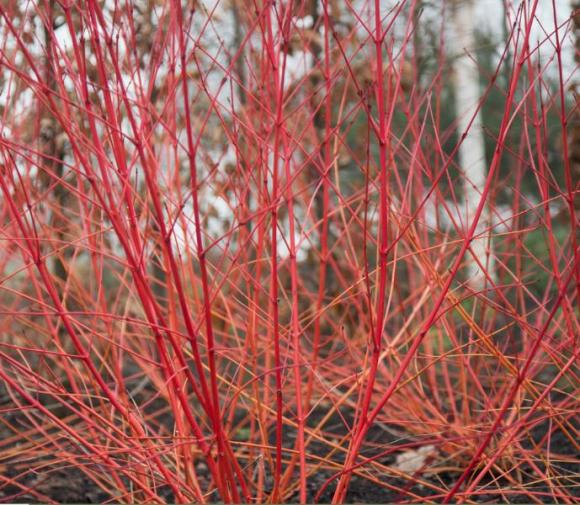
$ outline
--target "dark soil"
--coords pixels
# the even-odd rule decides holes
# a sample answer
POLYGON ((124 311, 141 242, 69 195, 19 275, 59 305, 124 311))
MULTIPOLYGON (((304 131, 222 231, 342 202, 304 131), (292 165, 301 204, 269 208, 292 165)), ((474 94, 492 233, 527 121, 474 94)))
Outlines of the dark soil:
MULTIPOLYGON (((0 459, 0 499, 0 503, 35 503, 53 500, 62 503, 101 503, 112 499, 110 495, 99 488, 87 475, 73 465, 56 467, 47 465, 43 470, 41 466, 43 459, 50 461, 43 449, 39 458, 32 461, 23 461, 13 450, 11 460, 0 459), (36 490, 37 495, 30 495, 9 479, 36 490)), ((380 486, 359 476, 353 476, 347 497, 347 503, 415 503, 427 500, 441 503, 443 498, 436 491, 413 480, 376 475, 380 481, 395 488, 395 490, 380 486)), ((558 483, 572 495, 575 503, 580 503, 580 467, 578 463, 580 455, 566 437, 560 431, 553 431, 550 438, 550 448, 553 460, 551 464, 558 474, 566 478, 558 483)), ((509 482, 499 480, 492 482, 482 481, 478 486, 479 494, 470 497, 480 503, 526 503, 530 501, 529 495, 509 489, 509 482)), ((430 442, 397 436, 377 426, 369 432, 364 455, 370 457, 385 453, 386 449, 416 442, 418 447, 430 442)), ((538 481, 537 473, 523 464, 520 469, 526 491, 534 494, 539 501, 552 504, 556 501, 547 483, 538 481)), ((21 413, 14 412, 4 416, 5 423, 0 422, 0 440, 13 434, 20 425, 26 430, 27 424, 21 413)), ((329 470, 322 470, 308 479, 308 500, 312 502, 321 489, 334 474, 329 470)), ((460 474, 447 472, 434 475, 420 475, 420 479, 444 489, 450 489, 460 474)), ((325 426, 326 436, 339 438, 347 432, 344 423, 338 418, 325 426)), ((332 498, 337 481, 332 481, 319 496, 319 503, 328 503, 332 498)), ((547 425, 540 425, 533 430, 531 444, 539 442, 545 436, 547 425)), ((311 444, 309 452, 325 458, 328 448, 321 445, 311 444)), ((376 459, 381 463, 387 465, 394 463, 397 452, 393 451, 376 459)), ((170 503, 175 499, 168 488, 158 489, 159 494, 170 503)), ((295 433, 288 429, 284 434, 285 443, 292 446, 295 433)), ((160 426, 171 426, 172 420, 168 417, 159 420, 160 426)), ((324 412, 311 416, 314 424, 324 412)), ((293 496, 288 502, 298 502, 298 496, 293 496)), ((205 478, 201 470, 200 479, 205 478)), ((26 455, 30 459, 30 450, 26 455)))
MULTIPOLYGON (((22 472, 11 470, 9 466, 5 473, 5 477, 14 477, 20 473, 21 477, 19 481, 45 496, 60 503, 101 503, 111 498, 95 485, 89 478, 76 468, 68 467, 49 469, 41 475, 31 474, 22 476, 22 472)), ((421 500, 413 499, 413 495, 441 502, 441 497, 435 497, 435 491, 420 485, 410 483, 401 479, 388 478, 388 484, 406 490, 405 494, 381 487, 365 479, 354 476, 347 495, 347 503, 413 503, 421 500)), ((483 492, 477 496, 475 501, 482 503, 529 503, 529 497, 521 494, 510 494, 509 489, 505 489, 503 497, 497 490, 502 484, 495 481, 487 493, 483 492)), ((28 503, 41 501, 40 497, 22 493, 17 486, 0 484, 0 503, 28 503)), ((308 501, 313 502, 315 496, 332 474, 328 472, 322 471, 308 479, 308 501)), ((576 483, 575 496, 580 504, 580 469, 578 464, 564 463, 559 466, 559 471, 568 473, 570 477, 569 487, 576 483)), ((527 490, 535 492, 543 503, 554 503, 554 499, 547 484, 543 483, 530 484, 527 490)), ((453 474, 440 474, 436 477, 421 477, 425 480, 440 486, 450 487, 459 475, 453 474)), ((556 434, 552 441, 552 450, 561 454, 570 453, 570 444, 564 436, 556 434)), ((331 501, 335 485, 329 484, 319 498, 319 503, 327 503, 331 501)), ((172 494, 168 491, 163 493, 168 501, 172 501, 172 494)), ((294 496, 289 502, 296 502, 298 496, 294 496)), ((530 474, 530 482, 535 477, 530 474)))

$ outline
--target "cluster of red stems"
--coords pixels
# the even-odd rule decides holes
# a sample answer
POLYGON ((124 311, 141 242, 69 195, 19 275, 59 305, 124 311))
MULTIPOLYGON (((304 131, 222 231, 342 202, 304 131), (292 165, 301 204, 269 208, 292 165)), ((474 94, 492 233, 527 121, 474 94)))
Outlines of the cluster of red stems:
POLYGON ((522 3, 507 24, 508 36, 491 73, 482 68, 482 108, 492 90, 502 93, 501 122, 484 132, 492 146, 477 214, 465 222, 458 183, 469 175, 458 166, 457 154, 466 133, 443 121, 451 67, 445 33, 446 2, 432 22, 441 33, 430 73, 422 69, 426 50, 423 4, 419 0, 354 2, 298 0, 160 1, 37 0, 0 2, 0 491, 52 503, 56 500, 33 485, 39 477, 67 467, 80 471, 111 500, 125 502, 271 502, 346 499, 354 481, 393 491, 400 501, 472 502, 482 495, 508 501, 514 496, 574 503, 572 480, 561 465, 572 457, 561 454, 552 439, 577 447, 580 256, 577 243, 578 169, 572 151, 578 113, 562 57, 562 44, 574 31, 574 18, 559 26, 555 20, 539 42, 532 37, 539 0, 522 3), (392 464, 397 454, 432 445, 432 456, 412 473, 392 464), (484 232, 494 264, 470 255, 472 241, 484 232), (477 287, 466 279, 466 263, 477 261, 486 279, 477 287), (489 212, 492 217, 483 231, 479 224, 489 212))

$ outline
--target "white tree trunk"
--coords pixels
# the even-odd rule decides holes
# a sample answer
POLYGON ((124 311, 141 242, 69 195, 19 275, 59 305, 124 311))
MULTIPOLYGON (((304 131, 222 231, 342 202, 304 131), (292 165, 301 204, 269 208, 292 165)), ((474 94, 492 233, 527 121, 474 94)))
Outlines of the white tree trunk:
MULTIPOLYGON (((479 72, 474 52, 475 44, 474 22, 475 17, 473 0, 457 0, 453 1, 451 18, 453 33, 456 38, 456 51, 458 56, 454 65, 455 104, 458 130, 460 134, 470 129, 458 152, 460 166, 463 172, 463 208, 466 229, 470 227, 481 198, 486 179, 485 141, 480 113, 475 114, 480 97, 479 72), (473 123, 468 126, 473 117, 473 123)), ((477 239, 472 242, 471 247, 474 256, 467 255, 467 272, 470 284, 475 289, 484 288, 487 278, 473 257, 477 257, 493 279, 493 257, 491 239, 491 234, 484 231, 489 228, 490 221, 487 207, 480 219, 476 232, 477 239)))

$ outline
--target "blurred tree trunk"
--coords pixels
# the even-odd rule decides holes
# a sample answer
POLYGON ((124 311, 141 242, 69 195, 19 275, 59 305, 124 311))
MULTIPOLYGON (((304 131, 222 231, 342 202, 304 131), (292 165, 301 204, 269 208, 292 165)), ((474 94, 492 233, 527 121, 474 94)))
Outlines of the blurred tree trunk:
MULTIPOLYGON (((67 225, 66 208, 68 204, 68 192, 62 183, 64 172, 64 147, 62 129, 47 106, 42 106, 42 111, 40 115, 40 136, 41 172, 40 176, 41 192, 53 185, 51 204, 49 228, 55 232, 56 242, 52 248, 59 250, 65 242, 67 225)), ((50 0, 46 5, 46 17, 44 25, 45 69, 46 82, 51 93, 58 94, 58 88, 56 83, 53 40, 55 12, 55 0, 50 0)), ((59 281, 59 288, 64 288, 68 273, 66 262, 66 258, 70 256, 70 251, 63 250, 62 252, 55 252, 52 260, 51 269, 59 281)))
MULTIPOLYGON (((575 104, 574 111, 571 120, 571 128, 569 136, 570 146, 570 157, 573 181, 580 181, 580 91, 579 93, 580 84, 577 79, 572 85, 572 90, 575 104)), ((573 0, 572 5, 572 16, 575 41, 575 61, 580 65, 580 0, 573 0)), ((580 198, 576 197, 574 200, 576 213, 580 213, 580 198)))
MULTIPOLYGON (((481 197, 486 180, 485 138, 483 134, 481 112, 475 114, 480 98, 479 71, 474 51, 475 45, 475 17, 473 0, 454 0, 452 4, 451 24, 457 45, 458 56, 454 64, 455 107, 459 134, 467 133, 458 153, 459 162, 463 175, 463 209, 466 229, 470 227, 481 197), (473 116, 473 123, 469 125, 473 116)), ((486 232, 491 223, 489 209, 485 208, 474 235, 479 237, 471 243, 472 256, 466 256, 469 282, 474 289, 479 289, 485 286, 485 274, 479 267, 474 258, 478 258, 493 279, 493 258, 491 234, 486 232)))

